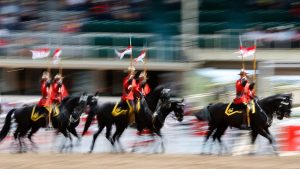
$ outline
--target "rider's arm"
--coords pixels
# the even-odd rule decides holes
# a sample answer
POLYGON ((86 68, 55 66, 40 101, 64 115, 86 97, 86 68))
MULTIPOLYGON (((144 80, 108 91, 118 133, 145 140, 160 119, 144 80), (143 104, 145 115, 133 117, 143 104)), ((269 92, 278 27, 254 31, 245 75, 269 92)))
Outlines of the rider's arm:
POLYGON ((46 87, 50 87, 51 83, 51 80, 47 80, 46 83, 46 87))
POLYGON ((254 89, 255 82, 251 82, 253 83, 250 83, 249 88, 251 91, 254 89))
POLYGON ((242 78, 241 81, 242 86, 245 87, 248 81, 246 78, 242 78))

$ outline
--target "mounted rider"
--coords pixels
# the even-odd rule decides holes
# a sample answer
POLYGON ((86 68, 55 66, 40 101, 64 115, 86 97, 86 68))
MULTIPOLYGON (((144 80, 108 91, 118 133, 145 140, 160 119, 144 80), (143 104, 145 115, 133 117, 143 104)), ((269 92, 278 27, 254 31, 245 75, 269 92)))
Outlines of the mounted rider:
POLYGON ((65 85, 63 83, 63 79, 62 75, 58 73, 59 74, 56 74, 53 81, 51 85, 52 90, 51 95, 51 100, 52 104, 57 105, 61 104, 62 99, 68 96, 69 95, 67 90, 66 89, 65 85))
POLYGON ((149 84, 147 82, 147 75, 146 71, 142 71, 144 72, 141 72, 139 76, 137 81, 136 90, 140 92, 145 96, 149 94, 151 90, 149 84))
POLYGON ((140 104, 141 95, 145 96, 148 95, 151 90, 148 84, 147 83, 147 75, 146 71, 144 71, 139 73, 139 76, 135 77, 136 81, 136 84, 134 88, 133 89, 134 100, 135 106, 135 113, 138 113, 140 110, 140 104))
POLYGON ((50 105, 51 105, 51 101, 50 97, 51 89, 50 87, 51 83, 50 73, 48 71, 44 71, 42 76, 41 79, 41 94, 42 96, 38 103, 38 107, 40 111, 46 114, 48 114, 50 105))
POLYGON ((128 69, 128 75, 124 78, 123 83, 123 90, 120 104, 118 105, 124 110, 129 110, 129 120, 130 122, 134 121, 134 115, 135 109, 134 96, 133 89, 137 88, 136 87, 136 81, 134 78, 136 71, 135 73, 135 68, 132 66, 131 65, 128 69))
POLYGON ((61 103, 63 99, 69 95, 66 89, 66 88, 63 83, 63 78, 59 72, 58 74, 56 74, 53 81, 51 85, 51 108, 48 116, 49 120, 48 124, 50 124, 51 120, 51 117, 56 116, 58 112, 59 114, 59 109, 58 107, 61 103))
POLYGON ((253 89, 255 84, 256 83, 248 81, 250 80, 250 79, 247 72, 243 69, 242 69, 238 75, 240 75, 240 77, 236 82, 236 97, 233 101, 233 104, 234 102, 236 108, 243 111, 243 123, 241 126, 242 129, 250 129, 250 120, 249 113, 250 113, 252 109, 251 110, 252 105, 251 104, 251 100, 252 100, 256 97, 253 89))

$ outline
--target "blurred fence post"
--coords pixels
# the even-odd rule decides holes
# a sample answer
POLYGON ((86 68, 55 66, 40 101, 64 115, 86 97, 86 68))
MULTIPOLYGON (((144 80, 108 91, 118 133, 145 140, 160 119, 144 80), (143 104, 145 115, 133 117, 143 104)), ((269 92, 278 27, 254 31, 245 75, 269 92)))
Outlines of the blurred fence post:
MULTIPOLYGON (((181 32, 183 35, 187 34, 192 35, 198 35, 198 21, 199 15, 198 17, 199 9, 198 11, 199 1, 197 0, 191 0, 187 1, 185 0, 181 0, 182 7, 181 10, 181 32)), ((181 46, 184 47, 188 47, 185 45, 190 43, 186 43, 190 40, 189 38, 185 38, 186 36, 182 36, 181 42, 181 46)), ((198 46, 197 44, 196 46, 198 46)))
POLYGON ((259 94, 259 97, 263 97, 270 96, 272 91, 272 85, 269 77, 273 76, 274 74, 274 63, 271 61, 266 61, 264 62, 258 62, 258 70, 259 74, 257 80, 257 92, 255 92, 259 94))

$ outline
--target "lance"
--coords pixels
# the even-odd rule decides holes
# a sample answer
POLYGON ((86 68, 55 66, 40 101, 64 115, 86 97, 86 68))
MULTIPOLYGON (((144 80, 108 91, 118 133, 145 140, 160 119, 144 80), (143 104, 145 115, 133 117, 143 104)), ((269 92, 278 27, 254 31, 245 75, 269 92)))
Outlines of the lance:
POLYGON ((147 60, 147 47, 145 47, 144 52, 145 52, 144 61, 143 63, 145 76, 147 76, 147 64, 146 66, 147 60))
POLYGON ((132 46, 131 41, 131 34, 130 36, 130 45, 131 49, 130 60, 130 65, 132 68, 133 65, 132 54, 133 52, 132 48, 131 44, 132 46))
MULTIPOLYGON (((253 81, 257 80, 256 79, 256 57, 254 52, 253 57, 253 71, 254 69, 253 81)), ((256 48, 256 41, 255 39, 254 44, 255 50, 256 48)))
MULTIPOLYGON (((244 61, 244 57, 242 52, 241 51, 242 61, 242 69, 245 70, 244 61)), ((241 36, 239 34, 240 47, 241 48, 242 47, 242 43, 241 36)), ((240 48, 240 50, 241 50, 241 49, 240 48)))

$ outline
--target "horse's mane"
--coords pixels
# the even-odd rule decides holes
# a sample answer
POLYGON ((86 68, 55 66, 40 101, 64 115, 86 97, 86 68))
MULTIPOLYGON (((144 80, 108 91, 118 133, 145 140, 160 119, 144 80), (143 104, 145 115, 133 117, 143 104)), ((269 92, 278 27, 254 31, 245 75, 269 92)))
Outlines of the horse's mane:
POLYGON ((72 103, 77 101, 77 103, 80 97, 78 96, 68 96, 64 98, 63 99, 60 105, 60 108, 63 108, 64 107, 68 109, 71 107, 69 107, 71 102, 72 105, 72 103))
POLYGON ((291 98, 292 96, 292 94, 290 93, 286 94, 286 93, 282 94, 277 94, 266 97, 262 99, 260 99, 260 102, 264 103, 269 102, 276 100, 282 100, 286 98, 291 98))
POLYGON ((161 93, 161 92, 164 88, 164 86, 160 85, 158 86, 151 91, 150 92, 145 98, 146 101, 148 105, 152 112, 153 111, 154 111, 155 108, 161 93))

